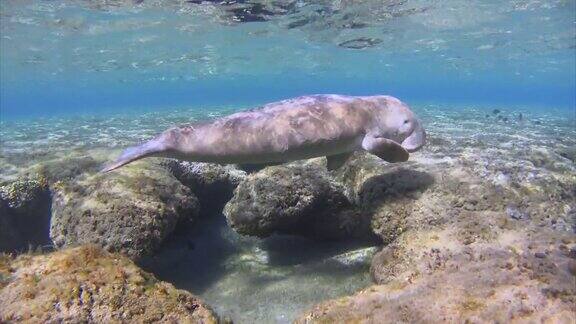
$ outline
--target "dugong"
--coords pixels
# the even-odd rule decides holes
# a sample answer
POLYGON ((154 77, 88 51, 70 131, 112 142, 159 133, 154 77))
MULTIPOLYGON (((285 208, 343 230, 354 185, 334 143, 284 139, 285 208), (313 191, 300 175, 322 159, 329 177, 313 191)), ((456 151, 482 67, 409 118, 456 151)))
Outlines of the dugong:
POLYGON ((365 150, 389 162, 400 162, 408 160, 409 152, 415 152, 425 144, 426 134, 422 125, 407 105, 394 97, 381 95, 373 96, 309 95, 267 104, 260 108, 237 113, 208 122, 171 128, 152 139, 140 145, 126 149, 117 160, 104 167, 103 172, 108 172, 136 160, 151 156, 177 158, 181 160, 227 164, 275 164, 303 159, 326 156, 328 161, 328 169, 335 169, 341 166, 354 151, 365 150))

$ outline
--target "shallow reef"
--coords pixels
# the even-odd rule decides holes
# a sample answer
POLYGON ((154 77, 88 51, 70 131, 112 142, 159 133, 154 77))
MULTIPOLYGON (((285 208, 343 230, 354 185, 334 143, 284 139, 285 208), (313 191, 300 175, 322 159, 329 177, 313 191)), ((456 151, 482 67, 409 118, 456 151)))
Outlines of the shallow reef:
POLYGON ((134 322, 187 323, 217 323, 218 319, 213 311, 198 298, 185 291, 176 289, 173 285, 158 280, 151 274, 141 270, 127 258, 119 254, 111 254, 93 245, 88 245, 41 255, 24 254, 14 259, 5 257, 0 260, 0 318, 1 322, 62 322, 113 323, 134 322))
POLYGON ((574 238, 559 238, 551 243, 549 235, 541 241, 533 235, 529 235, 530 244, 524 237, 525 232, 510 233, 500 239, 511 245, 503 247, 493 244, 476 245, 472 247, 458 246, 452 242, 448 232, 428 232, 410 235, 410 239, 418 243, 405 242, 401 250, 386 251, 374 258, 376 275, 386 283, 372 286, 352 296, 326 302, 316 306, 298 319, 297 323, 358 322, 377 322, 383 319, 390 322, 538 322, 573 323, 576 319, 573 311, 576 300, 574 280, 576 265, 569 256, 570 246, 574 246, 574 238), (391 275, 389 267, 403 270, 391 275), (409 256, 401 255, 408 250, 409 256))
POLYGON ((139 267, 176 286, 198 295, 221 315, 221 320, 239 322, 378 322, 384 318, 394 322, 541 321, 573 323, 576 304, 576 166, 574 160, 576 121, 569 113, 554 110, 544 111, 464 107, 424 106, 416 109, 428 132, 428 144, 404 163, 390 165, 367 153, 356 152, 339 170, 327 171, 324 157, 246 171, 239 167, 150 158, 107 174, 97 173, 103 163, 119 152, 118 148, 144 139, 172 124, 189 121, 191 112, 183 111, 110 118, 83 118, 32 123, 16 122, 4 124, 0 131, 4 140, 0 157, 0 247, 4 252, 21 253, 31 247, 51 245, 59 251, 41 255, 3 256, 0 264, 2 320, 116 320, 101 311, 120 300, 138 300, 126 304, 134 321, 151 319, 205 321, 217 320, 204 303, 143 271, 139 267), (131 288, 122 295, 107 295, 108 290, 94 290, 99 286, 131 288), (132 286, 127 280, 135 273, 143 279, 132 286), (43 307, 56 304, 63 305, 45 312, 43 307), (141 286, 153 281, 153 292, 141 286), (51 288, 54 281, 66 283, 56 289, 51 288), (86 277, 89 284, 77 284, 86 277))
MULTIPOLYGON (((404 198, 404 204, 386 204, 374 213, 378 224, 374 227, 376 232, 383 227, 397 230, 380 232, 385 240, 395 236, 372 260, 371 274, 376 284, 352 296, 326 302, 314 307, 298 319, 300 323, 374 321, 384 318, 392 322, 420 322, 549 321, 561 323, 571 323, 576 319, 572 310, 576 302, 576 237, 572 229, 554 230, 559 221, 573 222, 574 200, 553 199, 541 200, 528 194, 520 195, 507 188, 496 188, 465 168, 451 168, 445 171, 440 168, 427 166, 427 172, 437 181, 416 197, 404 198), (536 209, 528 204, 523 209, 521 202, 527 200, 540 201, 536 209), (402 221, 392 221, 391 215, 402 221), (552 217, 556 220, 541 222, 552 217)), ((550 190, 549 195, 558 194, 550 190)))

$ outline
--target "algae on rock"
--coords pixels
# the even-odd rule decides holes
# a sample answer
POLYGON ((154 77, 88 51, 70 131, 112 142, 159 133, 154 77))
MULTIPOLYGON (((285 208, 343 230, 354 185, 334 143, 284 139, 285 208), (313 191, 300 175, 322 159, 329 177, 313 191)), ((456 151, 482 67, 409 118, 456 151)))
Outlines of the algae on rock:
POLYGON ((225 207, 224 212, 230 226, 240 234, 266 237, 273 233, 294 234, 316 238, 330 239, 371 238, 372 234, 369 226, 370 220, 355 209, 346 196, 342 187, 331 179, 324 166, 313 163, 299 165, 295 164, 269 167, 248 176, 239 185, 234 192, 234 196, 225 207))
POLYGON ((378 271, 384 270, 389 272, 382 284, 370 287, 352 296, 321 303, 301 316, 297 323, 353 322, 377 322, 383 319, 392 322, 509 322, 515 320, 534 322, 574 323, 576 316, 573 311, 576 300, 576 287, 573 283, 576 270, 576 262, 569 254, 576 245, 576 241, 568 236, 552 238, 556 233, 533 233, 523 231, 503 234, 499 239, 508 243, 503 246, 486 244, 476 245, 472 248, 452 241, 450 232, 425 232, 407 237, 401 250, 388 250, 376 257, 373 262, 385 263, 378 271))
POLYGON ((103 162, 97 160, 89 155, 76 155, 72 154, 67 156, 52 159, 40 162, 31 166, 26 169, 25 174, 27 174, 40 177, 46 180, 49 184, 53 184, 59 181, 68 181, 85 174, 97 172, 103 162))
POLYGON ((297 322, 302 323, 349 322, 377 322, 383 319, 392 322, 482 322, 489 321, 508 322, 514 320, 533 322, 549 321, 563 323, 573 323, 576 319, 573 310, 576 303, 576 285, 572 285, 576 271, 576 239, 574 235, 575 177, 562 168, 555 168, 541 173, 551 172, 526 183, 521 175, 527 172, 524 168, 512 169, 500 168, 498 172, 510 172, 510 181, 505 183, 486 181, 495 171, 483 172, 486 164, 476 156, 472 159, 434 159, 429 156, 415 157, 411 163, 414 172, 422 172, 434 180, 415 187, 426 189, 404 190, 406 182, 419 182, 418 177, 408 178, 392 174, 402 171, 403 166, 387 166, 387 171, 376 162, 362 163, 353 159, 340 172, 341 181, 348 184, 350 197, 373 210, 372 228, 389 244, 372 259, 371 273, 376 285, 352 296, 324 302, 303 314, 297 322), (371 179, 379 180, 370 184, 371 179))
POLYGON ((217 323, 217 317, 209 307, 196 297, 188 292, 174 288, 171 284, 157 280, 154 276, 140 269, 132 262, 122 255, 108 253, 93 245, 89 245, 59 251, 44 255, 22 255, 15 259, 0 257, 0 322, 70 322, 121 323, 125 322, 198 323, 217 323))
POLYGON ((162 166, 150 161, 142 161, 110 173, 90 175, 68 182, 59 182, 53 185, 54 197, 52 207, 53 214, 50 232, 50 236, 57 247, 94 243, 110 251, 121 252, 134 259, 153 253, 167 236, 181 223, 193 221, 198 216, 199 204, 197 198, 162 166))

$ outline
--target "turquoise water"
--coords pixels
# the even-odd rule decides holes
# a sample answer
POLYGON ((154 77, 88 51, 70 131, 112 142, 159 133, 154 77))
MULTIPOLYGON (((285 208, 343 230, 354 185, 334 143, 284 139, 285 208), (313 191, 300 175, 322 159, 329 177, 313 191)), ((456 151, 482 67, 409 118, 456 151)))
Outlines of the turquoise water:
MULTIPOLYGON (((410 159, 429 168, 441 163, 457 163, 475 168, 486 183, 513 183, 541 185, 558 174, 573 176, 576 136, 576 0, 497 1, 493 0, 422 0, 348 1, 344 0, 230 1, 131 0, 61 1, 0 0, 0 182, 12 181, 42 163, 89 156, 102 163, 122 149, 144 140, 171 126, 221 116, 276 100, 313 93, 333 93, 357 95, 390 94, 408 103, 423 121, 429 136, 429 144, 410 159), (529 152, 545 152, 552 162, 537 164, 529 152)), ((218 217, 201 221, 192 231, 173 238, 144 266, 160 278, 201 296, 220 314, 240 323, 288 323, 304 310, 321 301, 350 294, 371 284, 367 270, 374 247, 343 243, 319 243, 293 237, 277 236, 264 240, 239 236, 218 217), (192 252, 184 247, 191 241, 196 247, 192 252)), ((558 230, 574 230, 574 220, 557 223, 558 230)))
POLYGON ((573 108, 575 104, 575 22, 576 2, 571 0, 521 1, 399 1, 233 1, 227 4, 216 1, 47 1, 7 1, 1 3, 1 77, 0 96, 3 119, 62 114, 107 114, 119 111, 155 111, 172 107, 216 107, 224 105, 242 107, 309 93, 392 94, 408 102, 515 104, 573 108))

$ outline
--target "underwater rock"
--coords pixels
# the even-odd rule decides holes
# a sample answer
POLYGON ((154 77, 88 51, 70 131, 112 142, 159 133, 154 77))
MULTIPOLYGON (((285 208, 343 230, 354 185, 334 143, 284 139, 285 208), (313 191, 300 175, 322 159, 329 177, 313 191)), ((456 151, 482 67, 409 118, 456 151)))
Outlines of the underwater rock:
POLYGON ((374 156, 366 153, 357 153, 349 159, 345 165, 336 172, 335 176, 343 185, 346 189, 346 195, 361 209, 363 214, 369 215, 373 231, 386 243, 391 241, 407 227, 412 214, 418 210, 425 201, 420 201, 423 193, 436 182, 434 174, 413 162, 398 164, 392 164, 386 163, 374 156))
MULTIPOLYGON (((557 196, 549 189, 547 199, 532 205, 533 194, 518 194, 514 188, 494 187, 471 169, 460 166, 445 167, 428 163, 424 168, 438 180, 411 203, 411 209, 405 220, 404 230, 372 259, 371 275, 377 284, 355 295, 322 303, 300 317, 298 323, 367 321, 371 322, 435 322, 439 319, 450 322, 507 322, 520 319, 530 322, 548 321, 552 322, 573 323, 576 317, 572 311, 576 302, 576 286, 565 283, 573 280, 576 262, 571 254, 576 242, 572 231, 543 227, 537 214, 561 215, 557 210, 565 205, 565 196, 557 196)), ((355 178, 347 171, 348 179, 361 179, 367 170, 358 169, 355 178)), ((572 209, 564 207, 567 213, 572 209)))
POLYGON ((486 181, 476 165, 462 159, 454 164, 417 157, 403 165, 386 165, 368 156, 356 155, 336 174, 348 189, 348 195, 357 203, 373 211, 372 228, 389 244, 373 257, 370 271, 376 285, 352 296, 325 302, 302 315, 297 323, 328 322, 377 321, 384 318, 391 322, 435 322, 438 318, 450 322, 506 322, 520 318, 527 321, 575 322, 576 318, 571 310, 576 300, 576 286, 565 283, 573 280, 576 264, 572 253, 576 240, 567 220, 563 226, 562 220, 573 214, 573 176, 565 178, 558 174, 542 182, 533 182, 532 187, 522 188, 514 184, 518 170, 509 168, 510 180, 498 185, 486 181), (410 177, 401 176, 407 166, 414 172, 421 172, 410 177))
POLYGON ((52 220, 50 230, 50 236, 57 247, 93 243, 110 251, 123 253, 133 259, 152 254, 167 236, 174 231, 178 224, 192 221, 198 216, 199 206, 198 199, 165 168, 151 161, 144 161, 133 166, 110 173, 87 176, 70 182, 58 182, 53 187, 52 220))
POLYGON ((132 262, 122 255, 108 253, 95 246, 90 245, 55 252, 44 255, 22 255, 16 259, 0 258, 0 322, 50 322, 93 323, 130 322, 149 323, 153 322, 188 323, 217 323, 218 319, 215 314, 206 304, 190 293, 176 288, 168 283, 157 280, 154 276, 140 269, 132 262))
POLYGON ((90 156, 66 156, 66 157, 44 161, 31 167, 25 172, 26 174, 44 179, 50 184, 60 181, 70 180, 85 173, 95 173, 101 168, 102 162, 97 160, 90 156))
POLYGON ((427 170, 413 162, 409 162, 398 164, 393 164, 387 163, 376 157, 370 154, 362 152, 357 152, 351 157, 343 167, 336 171, 335 175, 337 180, 342 183, 346 190, 347 196, 354 202, 359 205, 368 206, 374 203, 382 203, 386 200, 391 200, 405 196, 418 197, 420 192, 424 191, 434 183, 434 176, 427 170))
POLYGON ((43 246, 51 243, 49 237, 51 195, 45 182, 40 180, 32 179, 19 179, 19 180, 0 186, 0 252, 20 252, 31 247, 43 246))
POLYGON ((501 111, 499 109, 495 109, 491 112, 495 115, 500 114, 501 111))
POLYGON ((12 217, 9 216, 7 209, 4 204, 0 204, 0 252, 10 252, 15 251, 22 248, 26 246, 17 229, 12 222, 12 217))
POLYGON ((165 164, 176 178, 193 192, 200 201, 201 211, 201 215, 207 214, 210 215, 221 213, 224 206, 233 196, 233 191, 246 176, 245 172, 236 168, 230 164, 225 166, 211 163, 190 162, 174 160, 168 160, 165 164))
POLYGON ((568 236, 551 240, 553 233, 541 234, 538 238, 525 232, 502 236, 507 240, 506 246, 481 245, 472 248, 451 244, 450 232, 424 232, 420 235, 411 235, 412 243, 407 239, 405 249, 394 251, 385 251, 384 256, 376 257, 375 261, 388 261, 388 267, 399 269, 396 263, 405 263, 400 272, 380 284, 370 287, 355 295, 326 302, 316 306, 301 316, 297 323, 353 322, 360 319, 366 322, 377 322, 384 318, 391 322, 436 322, 440 319, 449 322, 507 322, 520 319, 527 322, 540 322, 544 321, 570 323, 576 322, 576 316, 572 311, 576 298, 576 286, 565 284, 573 281, 573 273, 576 261, 569 258, 565 242, 573 246, 576 241, 568 236), (529 248, 539 251, 544 246, 550 248, 545 258, 537 257, 529 248), (532 237, 530 246, 525 236, 532 237), (408 252, 408 257, 402 252, 408 252))
POLYGON ((355 210, 350 202, 344 194, 342 187, 330 179, 325 166, 313 163, 299 165, 295 164, 269 167, 257 173, 249 175, 234 191, 234 196, 225 207, 224 213, 230 226, 241 234, 265 237, 275 233, 293 234, 324 239, 367 238, 371 237, 371 232, 369 226, 369 218, 355 210))

